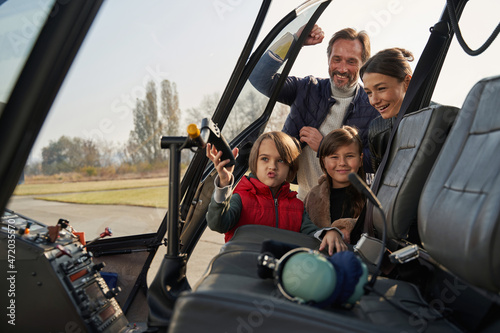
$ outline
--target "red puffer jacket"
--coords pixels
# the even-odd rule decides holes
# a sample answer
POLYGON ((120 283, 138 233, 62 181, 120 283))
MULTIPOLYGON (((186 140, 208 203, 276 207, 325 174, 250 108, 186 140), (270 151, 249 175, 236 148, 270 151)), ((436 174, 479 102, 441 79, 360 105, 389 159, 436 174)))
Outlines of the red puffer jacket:
POLYGON ((231 230, 225 233, 225 242, 229 241, 238 227, 247 224, 256 224, 263 225, 300 232, 304 207, 303 202, 296 197, 297 192, 291 191, 289 183, 284 183, 278 192, 275 199, 269 187, 261 182, 256 178, 251 178, 243 177, 233 192, 240 196, 242 204, 242 208, 239 221, 231 230))

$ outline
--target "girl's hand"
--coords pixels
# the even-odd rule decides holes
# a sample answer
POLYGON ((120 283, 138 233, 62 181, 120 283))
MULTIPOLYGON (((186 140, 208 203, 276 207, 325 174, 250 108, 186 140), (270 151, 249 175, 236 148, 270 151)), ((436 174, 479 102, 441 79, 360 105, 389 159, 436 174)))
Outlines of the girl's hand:
MULTIPOLYGON (((229 159, 222 161, 220 160, 222 156, 222 152, 217 150, 215 147, 208 143, 207 142, 206 149, 206 154, 209 159, 213 162, 214 166, 218 173, 219 177, 219 183, 220 187, 224 187, 229 185, 231 181, 232 175, 234 169, 234 165, 230 167, 226 168, 225 167, 230 161, 229 159)), ((238 148, 233 148, 233 154, 236 159, 238 153, 238 148)))
POLYGON ((331 225, 331 227, 336 227, 343 233, 344 237, 343 239, 345 243, 350 244, 350 234, 352 231, 357 221, 357 218, 342 218, 334 221, 331 225))
POLYGON ((335 230, 328 230, 323 238, 323 239, 319 248, 320 252, 328 246, 328 252, 330 256, 333 255, 335 249, 337 249, 337 252, 345 251, 348 249, 346 244, 344 242, 341 235, 335 230))

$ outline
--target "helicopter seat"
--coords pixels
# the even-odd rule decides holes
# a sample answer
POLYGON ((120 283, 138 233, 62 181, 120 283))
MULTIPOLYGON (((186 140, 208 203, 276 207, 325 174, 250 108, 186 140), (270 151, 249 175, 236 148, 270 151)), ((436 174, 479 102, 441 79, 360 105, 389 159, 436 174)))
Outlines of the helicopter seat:
POLYGON ((480 80, 473 88, 465 101, 463 107, 426 184, 419 205, 419 230, 423 247, 433 259, 442 264, 459 277, 473 286, 482 290, 486 293, 500 294, 500 156, 499 152, 500 142, 500 90, 500 76, 480 80))
MULTIPOLYGON (((417 228, 417 219, 418 203, 424 184, 453 124, 459 108, 442 105, 432 105, 420 110, 404 115, 399 125, 391 146, 389 157, 380 186, 376 194, 383 207, 387 220, 387 232, 388 246, 393 250, 398 246, 391 241, 405 240, 414 244, 420 244, 417 228)), ((373 225, 378 235, 382 234, 384 223, 381 215, 373 209, 373 225)))
MULTIPOLYGON (((188 332, 207 331, 208 327, 216 327, 218 331, 255 332, 295 331, 344 332, 496 332, 500 331, 500 186, 500 112, 491 112, 500 109, 500 76, 481 80, 471 90, 464 103, 423 188, 418 207, 418 230, 421 242, 415 261, 421 266, 420 280, 413 283, 399 279, 377 278, 372 288, 350 309, 339 307, 319 308, 289 301, 280 294, 272 279, 260 279, 257 274, 257 257, 260 250, 252 233, 261 227, 241 229, 242 234, 213 261, 206 275, 192 291, 182 293, 176 301, 169 332, 188 332), (245 241, 238 244, 238 238, 245 241), (246 273, 253 270, 252 276, 246 273)), ((280 237, 286 242, 285 231, 276 229, 269 235, 262 229, 269 238, 280 237)))

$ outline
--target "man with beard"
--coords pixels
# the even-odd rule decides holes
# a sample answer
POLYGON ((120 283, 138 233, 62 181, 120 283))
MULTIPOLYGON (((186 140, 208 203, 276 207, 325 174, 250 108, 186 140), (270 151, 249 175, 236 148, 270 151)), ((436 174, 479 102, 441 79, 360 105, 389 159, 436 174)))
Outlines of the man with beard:
MULTIPOLYGON (((303 144, 303 149, 299 159, 299 169, 297 175, 297 180, 299 187, 298 196, 301 200, 317 182, 322 173, 317 154, 318 149, 323 137, 331 131, 345 125, 349 125, 358 129, 363 142, 363 164, 366 173, 371 173, 370 155, 367 140, 368 127, 372 119, 378 116, 378 112, 371 106, 362 86, 358 83, 360 67, 370 58, 370 43, 368 35, 364 31, 358 32, 350 28, 345 28, 335 33, 330 40, 327 49, 329 78, 318 78, 311 76, 300 78, 292 76, 288 76, 278 96, 278 101, 291 107, 283 128, 284 132, 299 139, 303 144)), ((266 96, 270 96, 280 76, 277 72, 287 57, 288 50, 300 35, 301 29, 295 34, 286 34, 274 44, 270 48, 262 57, 251 75, 250 80, 254 87, 266 96)), ((314 45, 322 42, 324 34, 321 28, 315 25, 303 45, 314 45)))

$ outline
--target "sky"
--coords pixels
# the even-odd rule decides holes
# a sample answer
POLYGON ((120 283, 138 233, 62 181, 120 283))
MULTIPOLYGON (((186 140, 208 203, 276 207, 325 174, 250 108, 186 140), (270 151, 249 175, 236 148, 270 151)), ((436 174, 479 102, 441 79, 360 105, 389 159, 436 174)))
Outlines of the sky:
MULTIPOLYGON (((146 84, 150 80, 157 82, 166 79, 176 84, 182 110, 197 107, 205 96, 223 92, 256 16, 260 3, 256 0, 199 0, 195 1, 151 0, 138 1, 106 0, 87 37, 66 79, 37 141, 33 158, 39 157, 41 148, 62 135, 84 137, 113 142, 125 142, 133 126, 132 113, 137 98, 143 98, 146 84)), ((429 36, 428 30, 439 19, 446 0, 333 0, 318 21, 327 37, 346 26, 369 32, 373 54, 385 48, 397 46, 411 50, 417 60, 429 36)), ((459 106, 474 83, 484 77, 500 74, 500 66, 497 61, 500 48, 500 37, 482 56, 470 57, 460 50, 455 38, 450 49, 450 55, 457 53, 445 63, 433 100, 445 104, 459 106)), ((500 20, 500 0, 473 0, 467 5, 461 22, 464 38, 472 49, 479 47, 488 37, 500 20)), ((327 77, 326 45, 328 37, 322 44, 303 48, 290 74, 298 76, 313 75, 319 77, 327 77)), ((301 4, 302 0, 274 0, 258 41, 285 15, 301 4)), ((0 72, 6 69, 0 58, 0 72)), ((34 5, 41 2, 33 0, 34 5)), ((0 45, 2 37, 0 28, 0 45)))

